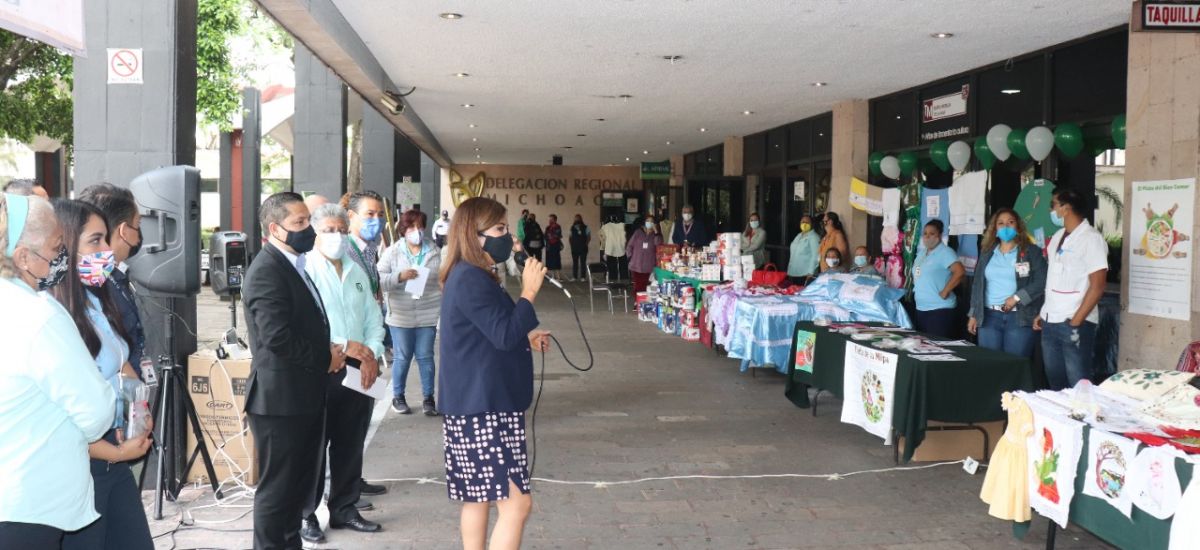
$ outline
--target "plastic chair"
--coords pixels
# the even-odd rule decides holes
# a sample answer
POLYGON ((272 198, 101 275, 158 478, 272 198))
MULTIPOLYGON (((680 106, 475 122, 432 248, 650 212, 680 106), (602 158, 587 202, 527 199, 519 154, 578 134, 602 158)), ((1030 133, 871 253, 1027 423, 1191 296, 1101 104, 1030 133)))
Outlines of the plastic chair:
POLYGON ((607 282, 601 284, 597 284, 594 279, 594 274, 600 272, 604 272, 607 281, 607 266, 604 262, 587 263, 587 282, 589 290, 589 296, 591 308, 591 312, 594 313, 594 300, 596 292, 603 293, 607 295, 610 312, 610 314, 614 313, 612 302, 612 291, 607 282))

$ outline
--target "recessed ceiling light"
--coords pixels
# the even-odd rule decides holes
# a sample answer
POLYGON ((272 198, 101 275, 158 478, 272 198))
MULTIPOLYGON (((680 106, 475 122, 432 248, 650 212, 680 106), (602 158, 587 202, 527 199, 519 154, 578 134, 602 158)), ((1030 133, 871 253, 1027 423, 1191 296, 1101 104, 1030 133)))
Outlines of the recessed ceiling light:
POLYGON ((573 149, 573 146, 564 146, 561 148, 566 149, 573 149))
POLYGON ((470 76, 470 73, 460 72, 459 73, 455 73, 453 76, 460 78, 465 78, 470 76))
POLYGON ((476 152, 480 151, 480 148, 479 147, 475 147, 474 149, 476 152))
POLYGON ((896 115, 896 119, 898 120, 902 118, 901 115, 896 115))
POLYGON ((478 125, 471 123, 473 124, 469 124, 469 128, 476 128, 477 126, 478 125))
POLYGON ((700 130, 698 131, 702 132, 706 132, 707 130, 706 128, 702 127, 698 129, 700 130))
POLYGON ((607 120, 604 118, 595 118, 594 121, 600 122, 604 122, 607 120))
POLYGON ((939 32, 937 33, 932 33, 930 36, 934 38, 943 39, 954 37, 954 33, 939 32))
POLYGON ((635 96, 633 96, 629 94, 621 94, 617 96, 616 97, 625 101, 634 97, 635 96))
POLYGON ((647 150, 643 150, 643 155, 648 155, 650 152, 647 150))
POLYGON ((673 64, 683 59, 683 56, 679 55, 664 55, 661 59, 667 60, 673 64))
POLYGON ((630 157, 625 157, 625 159, 623 159, 627 162, 631 160, 630 157))
POLYGON ((828 85, 828 83, 819 81, 817 82, 813 82, 812 81, 811 86, 818 87, 824 87, 828 85))
POLYGON ((1021 89, 1004 89, 1000 91, 1002 94, 1011 95, 1021 93, 1021 89))
POLYGON ((440 13, 439 15, 441 18, 449 20, 455 20, 462 19, 464 15, 457 13, 450 12, 440 13))
POLYGON ((669 140, 664 143, 667 145, 672 145, 673 142, 669 140))
POLYGON ((748 116, 754 114, 754 112, 749 110, 745 110, 741 113, 744 115, 748 116))
POLYGON ((473 137, 472 140, 472 142, 477 142, 478 140, 477 138, 473 137))
POLYGON ((477 159, 481 158, 481 155, 478 155, 477 153, 476 157, 477 159))
POLYGON ((587 135, 588 134, 579 133, 581 134, 577 134, 577 137, 586 137, 587 135))
POLYGON ((819 132, 819 137, 823 137, 825 134, 823 132, 819 132))
POLYGON ((461 105, 461 106, 465 108, 472 108, 476 106, 474 104, 466 103, 461 105))

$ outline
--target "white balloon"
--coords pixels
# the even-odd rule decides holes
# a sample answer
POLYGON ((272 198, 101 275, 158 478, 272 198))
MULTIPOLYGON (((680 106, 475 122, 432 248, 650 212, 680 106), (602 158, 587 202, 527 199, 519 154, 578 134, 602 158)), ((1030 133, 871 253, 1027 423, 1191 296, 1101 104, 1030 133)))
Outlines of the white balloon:
POLYGON ((959 140, 950 144, 947 151, 948 160, 955 171, 961 171, 965 169, 969 162, 971 157, 971 148, 966 142, 959 140))
POLYGON ((1054 136, 1052 131, 1044 126, 1038 126, 1029 130, 1026 136, 1026 148, 1033 159, 1038 162, 1043 161, 1047 157, 1054 147, 1054 136))
POLYGON ((883 158, 880 163, 880 170, 887 178, 895 180, 899 179, 901 171, 898 160, 896 157, 889 155, 883 158))
POLYGON ((990 129, 986 136, 986 141, 990 150, 997 159, 1002 162, 1007 160, 1011 156, 1011 152, 1008 146, 1007 139, 1012 130, 1007 124, 997 124, 990 129))

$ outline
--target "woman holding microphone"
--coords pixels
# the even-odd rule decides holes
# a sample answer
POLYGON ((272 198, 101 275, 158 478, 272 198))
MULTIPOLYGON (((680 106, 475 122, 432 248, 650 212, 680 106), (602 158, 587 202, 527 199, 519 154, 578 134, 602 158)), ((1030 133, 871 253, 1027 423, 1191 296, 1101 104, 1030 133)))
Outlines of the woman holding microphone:
POLYGON ((532 507, 524 415, 533 398, 533 352, 548 349, 549 331, 534 330, 539 325, 533 305, 547 271, 540 261, 529 257, 523 269, 520 298, 516 302, 503 290, 492 266, 508 261, 513 248, 504 206, 494 200, 478 196, 461 203, 452 221, 439 277, 443 287, 440 352, 443 371, 438 383, 443 424, 447 487, 450 500, 462 501, 461 532, 465 550, 484 549, 491 501, 496 503, 499 513, 489 547, 494 550, 520 548, 523 529, 532 507))

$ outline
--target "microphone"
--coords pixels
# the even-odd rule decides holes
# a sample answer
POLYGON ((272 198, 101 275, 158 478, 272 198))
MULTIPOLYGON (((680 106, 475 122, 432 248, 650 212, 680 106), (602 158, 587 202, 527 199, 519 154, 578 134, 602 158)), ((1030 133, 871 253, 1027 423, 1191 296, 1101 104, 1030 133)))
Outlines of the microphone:
MULTIPOLYGON (((529 255, 523 251, 518 251, 514 253, 513 258, 518 267, 523 270, 529 255)), ((559 281, 545 274, 544 279, 560 289, 570 297, 569 291, 559 281)))

